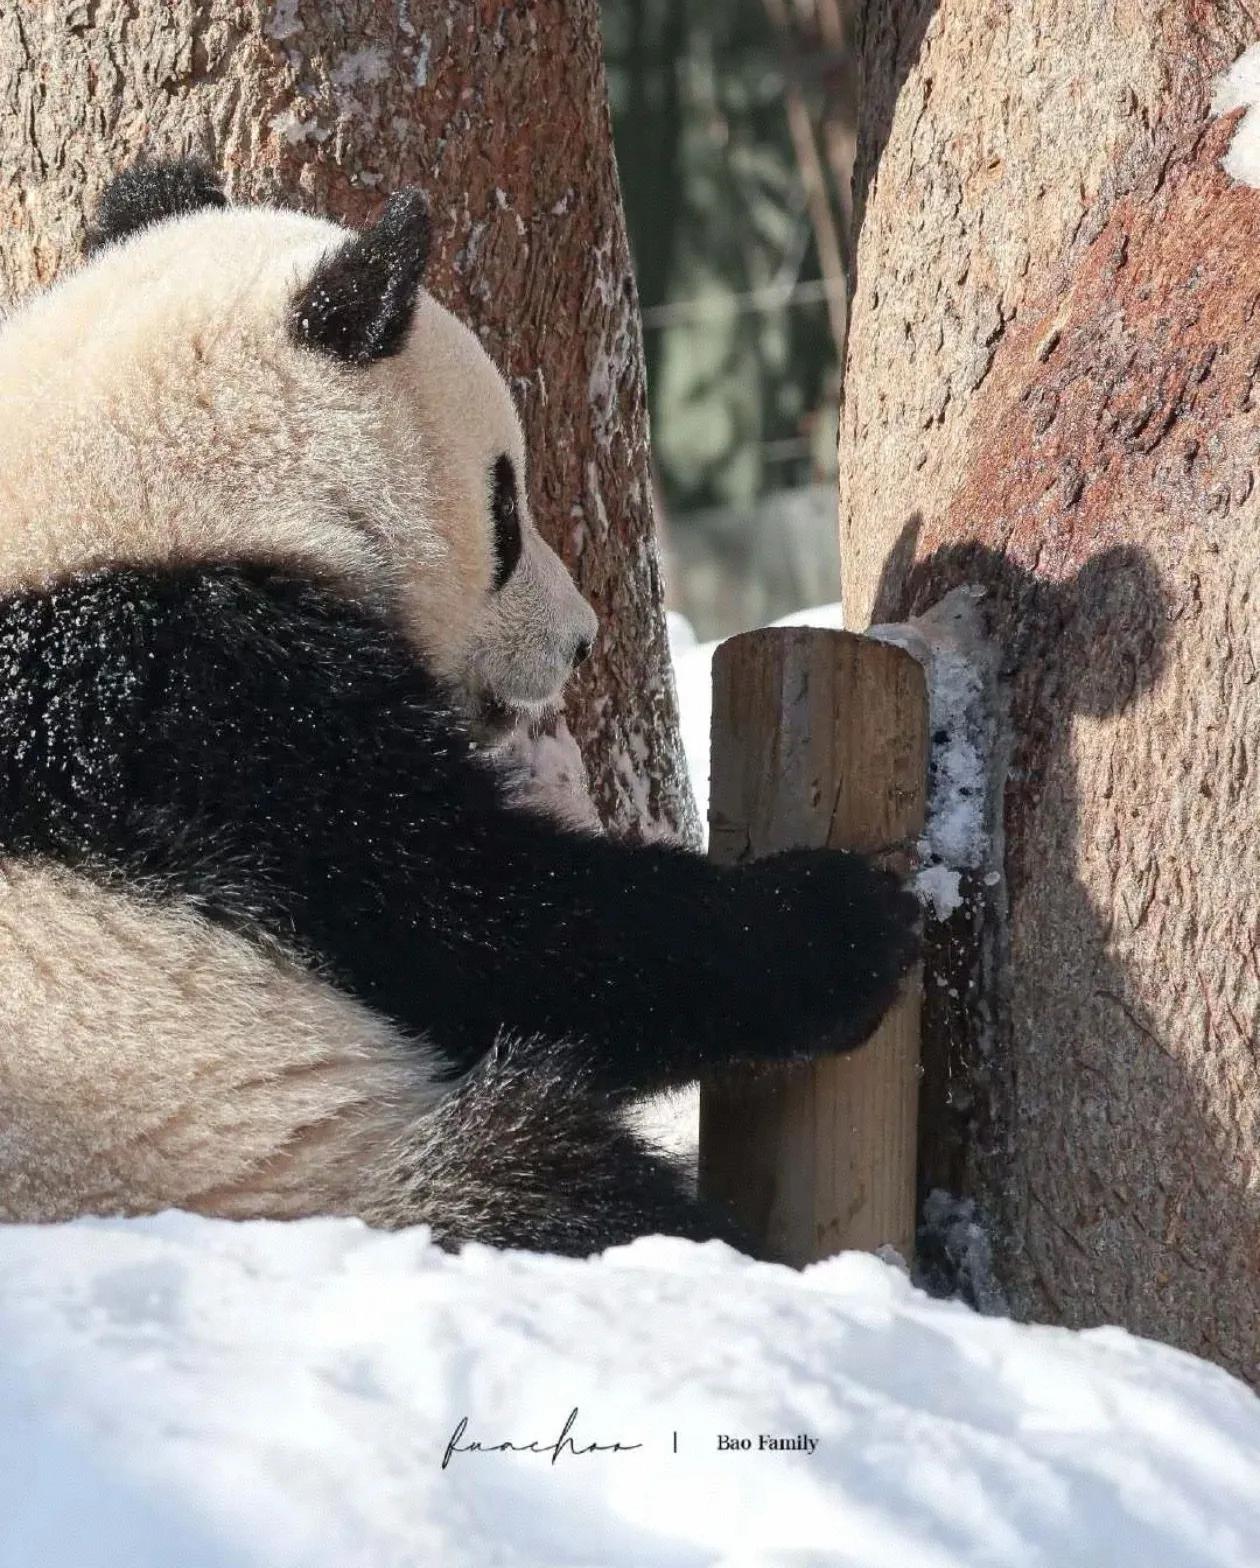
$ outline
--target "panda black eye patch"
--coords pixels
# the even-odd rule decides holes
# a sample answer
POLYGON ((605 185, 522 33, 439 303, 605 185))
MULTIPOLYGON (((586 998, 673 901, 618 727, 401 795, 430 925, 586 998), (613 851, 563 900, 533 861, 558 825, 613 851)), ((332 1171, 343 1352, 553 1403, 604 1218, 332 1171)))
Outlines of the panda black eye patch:
POLYGON ((522 549, 522 543, 515 467, 508 455, 501 455, 493 466, 492 505, 496 566, 493 588, 496 592, 503 588, 518 564, 522 549))

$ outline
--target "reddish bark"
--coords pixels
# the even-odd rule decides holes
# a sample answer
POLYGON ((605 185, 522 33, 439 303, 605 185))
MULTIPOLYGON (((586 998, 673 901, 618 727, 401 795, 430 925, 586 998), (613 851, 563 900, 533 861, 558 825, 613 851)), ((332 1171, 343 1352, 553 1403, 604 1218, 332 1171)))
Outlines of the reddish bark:
POLYGON ((1001 23, 948 3, 918 35, 869 198, 855 310, 844 437, 846 599, 881 620, 921 610, 961 582, 984 584, 990 633, 1000 657, 1005 783, 999 814, 1002 883, 933 934, 935 981, 928 984, 925 1182, 976 1196, 992 1226, 998 1270, 1017 1312, 1079 1324, 1110 1320, 1186 1346, 1260 1380, 1260 1004, 1257 737, 1260 732, 1260 547, 1254 477, 1260 457, 1260 293, 1250 273, 1260 242, 1260 191, 1231 182, 1219 166, 1237 119, 1210 120, 1210 82, 1257 30, 1242 5, 1164 7, 1115 13, 1085 53, 1082 16, 1049 16, 1018 0, 1001 23), (1030 37, 1039 38, 1043 125, 1018 110, 1024 84, 995 67, 1030 37), (1068 121, 1093 109, 1108 158, 1062 134, 1068 121), (887 310, 911 319, 923 312, 902 359, 889 358, 887 310), (1128 48, 1135 86, 1117 118, 1098 86, 1123 75, 1128 48), (1069 92, 1058 69, 1069 34, 1079 50, 1069 92), (967 92, 947 72, 970 50, 967 92))

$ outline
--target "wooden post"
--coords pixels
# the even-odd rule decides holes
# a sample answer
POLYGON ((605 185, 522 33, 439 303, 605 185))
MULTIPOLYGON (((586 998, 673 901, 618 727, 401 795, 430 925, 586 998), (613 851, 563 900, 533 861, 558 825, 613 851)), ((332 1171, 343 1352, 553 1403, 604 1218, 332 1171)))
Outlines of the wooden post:
MULTIPOLYGON (((774 628, 740 635, 720 645, 714 658, 710 806, 710 855, 727 864, 798 845, 862 850, 902 870, 924 824, 928 744, 926 684, 920 664, 898 647, 851 634, 806 628, 774 628)), ((850 1247, 871 1250, 890 1243, 909 1261, 914 1241, 916 1128, 919 1069, 919 981, 915 976, 869 1043, 856 1052, 789 1067, 739 1069, 701 1085, 700 1178, 702 1190, 728 1204, 750 1233, 780 1259, 799 1265, 850 1247)))

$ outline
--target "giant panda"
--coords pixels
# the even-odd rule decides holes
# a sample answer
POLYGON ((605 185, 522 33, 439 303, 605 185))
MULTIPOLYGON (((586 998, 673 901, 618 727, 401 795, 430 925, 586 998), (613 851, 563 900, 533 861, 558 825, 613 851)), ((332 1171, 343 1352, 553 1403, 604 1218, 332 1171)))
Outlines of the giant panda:
POLYGON ((231 205, 200 164, 144 164, 119 177, 101 200, 83 265, 11 315, 0 330, 0 1219, 36 1221, 177 1207, 230 1218, 353 1215, 380 1227, 427 1222, 436 1238, 584 1254, 645 1232, 740 1239, 628 1125, 632 1101, 734 1061, 848 1049, 868 1038, 916 952, 916 904, 894 878, 845 853, 797 852, 726 870, 678 847, 633 845, 574 830, 520 804, 489 740, 553 704, 596 633, 594 616, 531 522, 522 431, 505 383, 473 335, 421 288, 429 233, 421 197, 402 192, 360 233, 293 211, 231 205))

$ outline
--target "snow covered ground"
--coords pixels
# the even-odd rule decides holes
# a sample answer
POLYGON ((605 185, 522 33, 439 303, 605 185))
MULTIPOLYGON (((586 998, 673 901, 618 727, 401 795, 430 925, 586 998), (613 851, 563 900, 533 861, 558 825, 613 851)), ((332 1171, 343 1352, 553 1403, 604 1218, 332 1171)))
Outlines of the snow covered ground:
POLYGON ((746 1261, 720 1246, 646 1240, 586 1263, 469 1249, 454 1259, 429 1246, 424 1233, 374 1234, 349 1221, 241 1225, 168 1214, 151 1220, 0 1229, 0 1562, 3 1568, 630 1568, 822 1568, 939 1568, 963 1564, 1013 1568, 1183 1568, 1260 1563, 1260 1402, 1217 1368, 1113 1330, 1076 1334, 986 1318, 920 1296, 893 1267, 851 1254, 799 1273, 746 1261), (573 1408, 572 1443, 624 1444, 624 1452, 453 1452, 443 1469, 443 1453, 463 1417, 462 1444, 556 1443, 573 1408), (761 1447, 762 1436, 809 1441, 787 1450, 761 1447), (750 1446, 720 1451, 722 1435, 750 1446))

